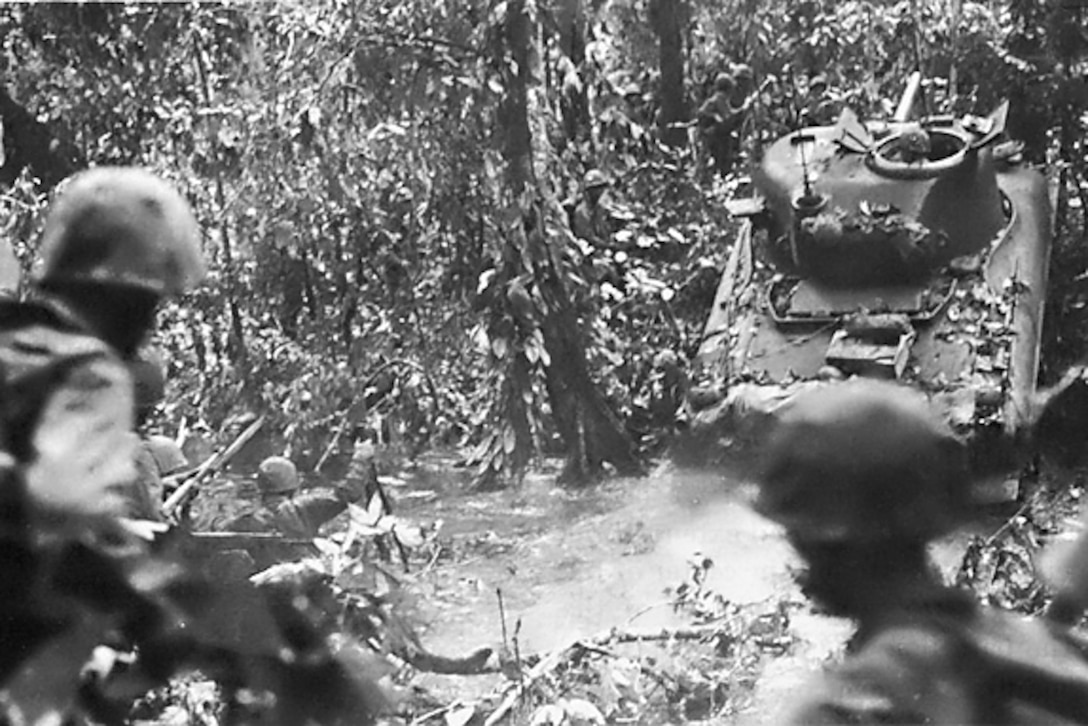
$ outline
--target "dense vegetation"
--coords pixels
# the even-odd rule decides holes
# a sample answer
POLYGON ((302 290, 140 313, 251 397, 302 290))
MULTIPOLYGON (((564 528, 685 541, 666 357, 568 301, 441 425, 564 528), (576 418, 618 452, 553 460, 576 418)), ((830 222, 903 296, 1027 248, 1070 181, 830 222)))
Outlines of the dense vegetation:
POLYGON ((286 0, 251 4, 31 4, 2 6, 4 86, 0 90, 3 137, 0 207, 5 233, 29 267, 48 195, 68 172, 98 164, 145 164, 184 188, 202 222, 211 274, 200 290, 163 314, 156 341, 169 352, 169 391, 155 426, 172 437, 183 428, 226 441, 246 415, 268 415, 266 448, 333 477, 343 472, 356 441, 378 439, 410 457, 431 446, 463 450, 481 487, 515 484, 541 452, 565 456, 564 481, 586 483, 609 471, 640 472, 669 434, 677 398, 672 372, 694 353, 734 228, 722 202, 744 190, 744 159, 755 159, 761 144, 798 125, 809 78, 824 72, 836 99, 862 112, 883 112, 915 68, 924 74, 928 104, 958 111, 986 112, 1003 96, 1012 100, 1011 135, 1024 141, 1029 160, 1048 163, 1062 186, 1044 375, 1051 378, 1086 352, 1088 300, 1081 291, 1088 207, 1086 29, 1080 4, 1036 1, 620 0, 286 0), (741 130, 742 158, 730 174, 713 173, 693 117, 719 72, 741 62, 751 65, 759 91, 741 130), (592 250, 574 237, 569 219, 587 171, 607 174, 613 231, 609 246, 592 250))
POLYGON ((876 110, 898 96, 908 71, 919 67, 929 81, 928 99, 962 111, 988 107, 1005 94, 1013 99, 1013 135, 1026 141, 1032 159, 1062 158, 1073 199, 1080 199, 1082 115, 1088 96, 1078 63, 1084 46, 1077 8, 1070 4, 737 2, 734 6, 676 0, 595 3, 565 2, 435 3, 334 2, 313 4, 158 6, 91 4, 5 7, 4 166, 8 231, 30 261, 42 198, 65 173, 85 164, 141 163, 161 171, 187 189, 204 225, 213 274, 204 288, 163 320, 160 341, 171 351, 170 429, 181 419, 217 430, 234 414, 269 411, 291 456, 314 465, 327 448, 346 450, 360 426, 385 431, 408 446, 482 444, 477 457, 489 482, 519 477, 534 452, 558 448, 570 455, 573 480, 594 476, 603 464, 638 469, 624 434, 645 450, 669 417, 654 409, 654 357, 663 351, 691 354, 732 229, 719 204, 737 182, 708 174, 690 118, 718 72, 743 60, 763 89, 741 132, 748 151, 797 123, 807 77, 824 71, 834 92, 860 111, 876 110), (565 209, 576 200, 584 171, 602 168, 614 181, 615 249, 586 253, 573 243, 565 209), (574 397, 549 372, 578 370, 574 397), (659 89, 683 89, 678 98, 660 96, 659 89))

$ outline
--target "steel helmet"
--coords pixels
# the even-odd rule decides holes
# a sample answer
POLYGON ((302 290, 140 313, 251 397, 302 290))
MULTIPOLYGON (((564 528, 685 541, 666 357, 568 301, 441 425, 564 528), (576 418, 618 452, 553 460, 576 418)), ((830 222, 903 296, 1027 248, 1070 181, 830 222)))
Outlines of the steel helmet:
POLYGON ((182 293, 196 284, 204 275, 197 223, 186 200, 168 183, 145 169, 125 167, 98 167, 75 175, 60 194, 47 215, 41 243, 42 264, 34 279, 40 284, 88 283, 136 287, 164 296, 182 293))
POLYGON ((831 383, 801 393, 787 404, 764 452, 756 510, 785 526, 792 536, 808 541, 837 542, 900 539, 927 541, 946 533, 962 521, 968 508, 969 485, 965 450, 945 421, 938 418, 921 393, 890 382, 863 379, 831 383))
POLYGON ((163 435, 150 435, 145 442, 145 446, 153 458, 161 476, 166 476, 184 469, 189 466, 188 460, 175 440, 163 435))
POLYGON ((737 81, 751 81, 754 75, 751 66, 745 63, 739 63, 733 65, 731 69, 733 78, 737 81))
POLYGON ((289 459, 281 456, 271 456, 261 462, 258 469, 257 482, 261 494, 274 494, 290 492, 296 490, 299 485, 299 479, 296 467, 289 459))
POLYGON ((726 73, 720 73, 715 77, 714 86, 715 90, 720 91, 730 91, 735 86, 734 81, 732 76, 726 73))
POLYGON ((610 182, 608 178, 603 172, 598 169, 591 169, 585 174, 584 181, 584 186, 587 190, 609 186, 610 182))

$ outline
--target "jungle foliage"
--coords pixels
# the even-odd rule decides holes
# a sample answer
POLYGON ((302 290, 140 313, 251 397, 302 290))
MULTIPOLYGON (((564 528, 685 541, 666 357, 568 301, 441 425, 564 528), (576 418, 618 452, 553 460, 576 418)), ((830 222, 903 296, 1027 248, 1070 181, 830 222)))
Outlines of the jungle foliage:
POLYGON ((1026 155, 1061 172, 1063 190, 1048 338, 1051 368, 1085 356, 1088 300, 1080 290, 1088 196, 1084 145, 1088 108, 1084 11, 1079 4, 1033 0, 979 3, 962 0, 727 0, 286 0, 235 4, 26 4, 0 7, 5 85, 0 91, 4 155, 0 169, 2 229, 29 267, 48 195, 67 173, 91 164, 142 164, 184 188, 203 225, 211 275, 203 287, 164 314, 156 340, 170 354, 169 392, 156 426, 171 435, 183 428, 225 434, 246 414, 266 414, 276 439, 268 446, 332 477, 342 470, 357 440, 393 441, 409 456, 429 446, 469 448, 481 485, 515 483, 540 451, 566 455, 568 480, 582 483, 608 471, 637 471, 669 434, 682 383, 675 373, 694 352, 734 228, 721 203, 744 189, 744 169, 719 177, 707 165, 691 115, 729 62, 750 64, 760 90, 740 132, 744 160, 757 158, 759 145, 798 125, 809 76, 825 72, 837 101, 868 113, 884 113, 912 69, 924 72, 927 103, 960 111, 986 111, 1005 95, 1012 101, 1011 134, 1026 143, 1026 155), (571 231, 570 215, 589 169, 607 173, 612 233, 607 245, 588 246, 571 231))
POLYGON ((351 440, 365 430, 401 441, 409 452, 427 446, 476 444, 482 481, 515 481, 536 452, 560 450, 573 460, 572 480, 591 478, 605 465, 633 468, 637 452, 651 452, 671 423, 670 396, 662 390, 661 352, 691 355, 733 229, 719 202, 736 191, 737 178, 711 179, 689 116, 729 62, 748 62, 762 88, 741 132, 747 154, 798 123, 808 76, 825 72, 836 98, 862 112, 878 112, 898 95, 907 74, 917 66, 929 81, 928 103, 975 111, 1011 96, 1014 132, 1035 160, 1062 158, 1072 178, 1083 176, 1082 117, 1088 98, 1080 65, 1084 42, 1075 4, 935 2, 735 2, 729 8, 698 2, 354 2, 145 6, 94 4, 5 7, 4 176, 14 182, 3 199, 9 233, 29 263, 44 195, 67 172, 86 164, 140 163, 161 171, 188 191, 204 226, 213 273, 206 286, 163 319, 159 341, 170 351, 171 402, 164 420, 219 431, 234 415, 269 412, 289 454, 312 467, 327 450, 350 455, 351 440), (612 180, 613 241, 604 249, 582 249, 571 237, 568 215, 588 169, 602 169, 612 180), (552 371, 570 364, 570 354, 587 362, 576 391, 595 400, 593 417, 565 398, 552 371), (525 142, 528 175, 511 177, 511 139, 525 142))

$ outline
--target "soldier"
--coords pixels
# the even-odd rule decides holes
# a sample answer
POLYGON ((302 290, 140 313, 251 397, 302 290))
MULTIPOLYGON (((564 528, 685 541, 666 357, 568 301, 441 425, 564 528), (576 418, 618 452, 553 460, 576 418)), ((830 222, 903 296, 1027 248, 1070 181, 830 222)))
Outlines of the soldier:
POLYGON ((118 513, 122 502, 117 489, 132 479, 135 447, 133 383, 126 366, 153 323, 159 300, 185 291, 203 276, 198 227, 187 203, 176 190, 154 175, 141 169, 103 167, 73 176, 48 212, 40 248, 43 260, 31 279, 30 302, 0 301, 0 359, 6 390, 18 393, 5 400, 10 452, 21 465, 30 499, 45 510, 118 513))
POLYGON ((717 76, 714 83, 714 92, 700 107, 696 117, 703 142, 719 174, 725 174, 732 168, 734 152, 734 135, 739 127, 737 110, 732 103, 735 90, 734 78, 728 74, 722 73, 717 76))
POLYGON ((146 347, 139 351, 134 359, 128 362, 128 369, 133 381, 135 404, 135 424, 141 434, 140 443, 135 453, 135 478, 121 488, 124 501, 123 514, 130 519, 156 521, 163 521, 162 505, 164 490, 164 477, 182 470, 188 466, 188 461, 178 444, 168 437, 160 435, 143 435, 143 429, 155 408, 163 400, 165 388, 166 364, 158 348, 146 347))
POLYGON ((837 115, 836 103, 830 95, 827 75, 820 73, 814 76, 809 80, 805 104, 801 111, 801 125, 810 126, 830 125, 835 122, 837 115))
POLYGON ((151 435, 142 439, 136 454, 136 479, 126 490, 126 500, 125 515, 131 518, 155 521, 160 521, 164 519, 162 510, 165 488, 164 478, 187 469, 190 465, 179 445, 171 438, 161 435, 151 435))
POLYGON ((734 84, 731 99, 733 107, 742 110, 746 110, 751 101, 755 88, 754 74, 751 66, 745 63, 731 64, 730 71, 734 84))
POLYGON ((299 476, 295 465, 287 458, 280 456, 271 456, 260 463, 256 482, 260 493, 260 505, 258 509, 234 520, 227 529, 238 532, 278 532, 289 537, 311 539, 317 535, 322 525, 346 510, 348 503, 359 499, 345 488, 316 487, 299 492, 299 476))
POLYGON ((944 585, 928 562, 927 543, 953 529, 968 512, 965 452, 946 424, 936 417, 921 394, 894 384, 874 381, 852 381, 827 385, 798 395, 783 414, 765 452, 757 510, 785 527, 789 540, 807 564, 802 586, 810 597, 837 615, 853 618, 859 627, 844 661, 826 672, 813 691, 799 701, 792 724, 995 724, 1088 722, 1088 665, 1063 634, 1043 623, 980 607, 970 594, 944 585))
POLYGON ((591 169, 584 177, 582 198, 574 209, 572 221, 572 230, 576 236, 595 246, 607 246, 612 235, 612 220, 609 211, 602 203, 602 198, 610 185, 608 177, 599 169, 591 169))

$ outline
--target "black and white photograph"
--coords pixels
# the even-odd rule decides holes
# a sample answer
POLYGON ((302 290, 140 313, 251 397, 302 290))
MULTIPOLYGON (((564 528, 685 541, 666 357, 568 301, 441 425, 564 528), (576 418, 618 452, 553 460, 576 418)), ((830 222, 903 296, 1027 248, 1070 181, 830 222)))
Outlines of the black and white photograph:
POLYGON ((531 726, 1088 725, 1088 3, 1080 0, 213 0, 74 2, 0 0, 0 726, 531 726))

